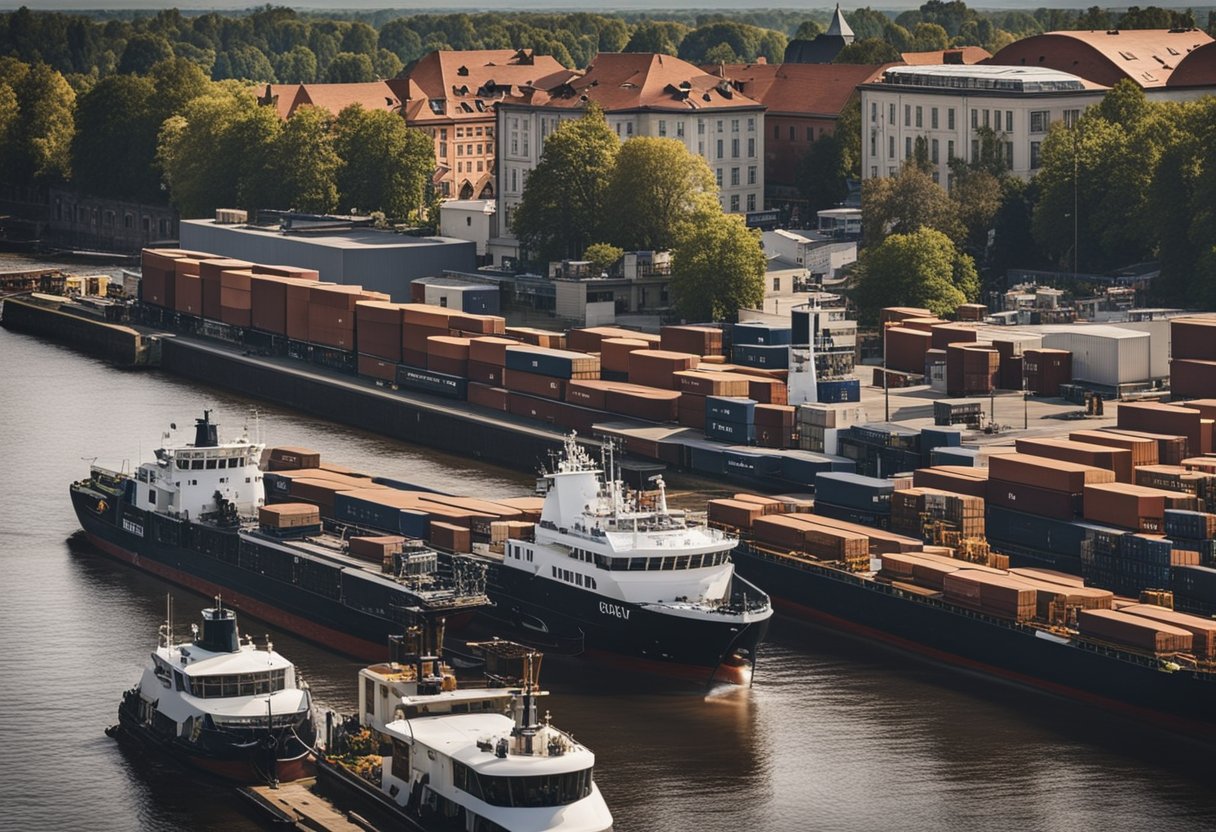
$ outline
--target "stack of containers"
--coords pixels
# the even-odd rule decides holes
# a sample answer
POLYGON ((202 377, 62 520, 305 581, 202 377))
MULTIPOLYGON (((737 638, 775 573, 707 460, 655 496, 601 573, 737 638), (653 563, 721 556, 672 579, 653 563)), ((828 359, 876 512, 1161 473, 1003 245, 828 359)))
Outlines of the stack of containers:
POLYGON ((790 326, 767 324, 756 322, 737 323, 732 329, 733 351, 733 361, 744 366, 778 369, 786 369, 789 365, 789 352, 787 348, 792 342, 792 330, 790 326))
POLYGON ((300 342, 310 342, 309 326, 311 298, 313 288, 324 285, 333 285, 316 281, 294 281, 285 285, 285 322, 286 334, 289 340, 300 342))
POLYGON ((856 461, 858 473, 870 476, 889 476, 897 473, 914 471, 921 465, 920 440, 919 430, 897 423, 872 423, 851 426, 838 436, 838 448, 841 455, 856 461))
POLYGON ((1176 502, 1180 499, 1194 501, 1192 497, 1180 493, 1127 483, 1087 483, 1084 488, 1084 516, 1087 521, 1106 525, 1156 533, 1163 532, 1165 508, 1186 508, 1176 502))
POLYGON ((808 403, 799 406, 796 419, 799 439, 799 447, 804 450, 830 454, 838 454, 838 432, 865 421, 865 412, 859 405, 816 403, 808 403))
POLYGON ((882 529, 890 529, 891 500, 895 484, 889 480, 842 472, 826 472, 818 474, 815 479, 815 514, 882 529))
POLYGON ((749 397, 752 378, 739 374, 724 372, 704 372, 697 370, 688 370, 674 373, 681 394, 679 399, 677 420, 681 425, 701 429, 705 429, 707 412, 705 400, 707 396, 749 397))
MULTIPOLYGON (((224 269, 219 276, 219 320, 227 324, 244 328, 250 327, 252 320, 252 302, 251 283, 252 273, 246 270, 236 269, 224 269)), ((354 349, 353 340, 346 349, 354 349)), ((204 281, 204 293, 207 285, 204 281)))
POLYGON ((931 465, 934 451, 961 447, 962 434, 959 430, 947 428, 932 427, 922 429, 920 439, 922 465, 931 465))
POLYGON ((956 323, 945 323, 932 326, 930 331, 932 336, 931 348, 945 350, 949 345, 978 342, 978 331, 973 326, 956 323))
POLYGON ((1055 397, 1060 395, 1060 386, 1072 382, 1072 353, 1066 350, 1042 348, 1034 348, 1024 350, 1022 367, 1026 389, 1040 396, 1055 397))
MULTIPOLYGON (((141 271, 140 294, 143 303, 174 310, 175 292, 176 261, 183 259, 209 259, 212 255, 177 249, 143 249, 141 256, 141 271)), ((197 268, 192 273, 197 274, 197 268)))
POLYGON ((714 356, 723 354, 723 333, 720 327, 706 325, 688 325, 684 326, 665 326, 660 329, 660 349, 671 352, 690 353, 699 356, 714 356))
POLYGON ((357 301, 355 313, 358 348, 358 374, 389 381, 395 380, 396 366, 401 360, 402 309, 399 304, 381 301, 357 301))
MULTIPOLYGON (((316 280, 259 274, 256 265, 250 281, 251 299, 251 327, 260 331, 284 336, 288 336, 288 287, 294 286, 306 296, 308 287, 319 284, 316 280)), ((300 307, 305 335, 301 340, 306 340, 306 328, 307 322, 306 307, 300 307)))
POLYGON ((1204 419, 1200 411, 1192 409, 1153 402, 1120 403, 1117 414, 1117 426, 1121 429, 1152 432, 1168 435, 1186 436, 1188 443, 1188 451, 1184 456, 1198 456, 1212 452, 1212 436, 1213 420, 1204 419))
POLYGON ((958 395, 989 394, 994 390, 999 380, 1000 354, 989 344, 984 344, 963 342, 948 344, 946 348, 946 385, 948 395, 954 396, 958 395))
POLYGON ((1205 661, 1216 660, 1216 621, 1176 611, 1172 609, 1150 604, 1140 604, 1124 607, 1118 611, 1124 614, 1138 616, 1189 631, 1192 635, 1192 653, 1198 658, 1205 661))
POLYGON ((402 340, 402 363, 417 368, 425 368, 427 363, 427 339, 433 336, 446 336, 450 334, 451 327, 450 322, 454 313, 446 308, 421 304, 404 304, 403 309, 402 340))
POLYGON ((1164 520, 1164 533, 1173 543, 1175 549, 1193 551, 1199 554, 1200 564, 1204 566, 1216 566, 1216 514, 1204 512, 1166 509, 1164 520))
POLYGON ((700 362, 700 356, 695 354, 651 349, 630 352, 628 381, 633 384, 670 390, 680 390, 680 384, 675 374, 683 371, 696 369, 700 362))
POLYGON ((520 343, 509 338, 494 336, 482 336, 470 339, 468 357, 468 378, 471 383, 501 388, 504 381, 504 370, 506 362, 506 348, 516 346, 520 343))
POLYGON ((1157 446, 1157 452, 1158 462, 1163 465, 1179 465, 1183 459, 1188 458, 1189 441, 1186 436, 1165 434, 1134 430, 1127 430, 1119 428, 1105 428, 1100 432, 1126 438, 1145 439, 1153 441, 1157 446))
POLYGON ((567 337, 565 333, 557 332, 529 327, 505 327, 503 334, 523 343, 555 349, 575 349, 567 346, 567 337))
POLYGON ((254 264, 251 269, 255 274, 280 277, 314 282, 319 280, 319 271, 311 269, 292 266, 260 264, 254 264))
POLYGON ((900 326, 888 325, 884 332, 885 366, 889 369, 918 374, 924 374, 926 355, 932 344, 932 335, 929 331, 900 326))
POLYGON ((1216 614, 1216 568, 1201 566, 1179 566, 1172 571, 1172 586, 1176 607, 1205 615, 1216 614))
POLYGON ((172 308, 180 313, 199 317, 203 317, 203 290, 199 270, 202 261, 192 258, 180 258, 173 263, 173 273, 168 279, 172 284, 172 308))
POLYGON ((794 447, 796 443, 795 436, 796 408, 786 405, 757 404, 754 413, 757 444, 763 447, 784 449, 794 447))
POLYGON ((940 465, 926 468, 919 468, 913 472, 913 486, 919 488, 931 488, 953 493, 969 495, 985 499, 988 487, 988 469, 968 466, 940 465))
MULTIPOLYGON (((201 282, 202 316, 211 320, 222 321, 222 273, 228 271, 252 274, 253 264, 242 260, 227 258, 213 258, 201 261, 188 267, 190 272, 199 276, 201 282)), ((237 285, 235 281, 229 280, 229 286, 237 285)), ((229 300, 236 300, 230 296, 229 300)))
MULTIPOLYGON (((588 353, 598 353, 601 349, 601 341, 606 338, 616 339, 621 338, 633 339, 646 341, 650 345, 650 349, 659 349, 661 337, 622 328, 609 326, 569 330, 565 337, 567 349, 588 353)), ((516 334, 517 330, 512 330, 507 334, 516 334)))
POLYGON ((355 349, 355 310, 357 302, 367 298, 361 286, 335 285, 314 285, 309 290, 308 315, 308 339, 310 343, 349 351, 355 349))
POLYGON ((1114 610, 1083 610, 1078 613, 1077 622, 1081 635, 1155 655, 1159 655, 1192 651, 1193 635, 1186 629, 1145 617, 1114 610))
POLYGON ((505 387, 511 391, 561 401, 565 399, 565 383, 570 380, 594 380, 599 378, 600 368, 598 356, 571 351, 524 345, 505 347, 505 387))
POLYGON ((427 340, 427 370, 468 379, 469 374, 470 338, 443 335, 445 336, 430 336, 427 340))
POLYGON ((1018 453, 1041 457, 1048 459, 1061 460, 1112 470, 1118 482, 1129 483, 1134 481, 1132 456, 1129 450, 1077 441, 1058 439, 1019 439, 1014 443, 1018 453))
POLYGON ((754 444, 756 436, 755 417, 756 402, 752 399, 743 397, 705 396, 705 433, 707 438, 730 443, 744 445, 754 444))
POLYGON ((956 316, 959 321, 970 321, 975 322, 982 321, 988 313, 988 309, 986 305, 977 303, 970 303, 966 304, 961 304, 956 307, 956 316))
POLYGON ((989 505, 1026 514, 1063 520, 1070 520, 1081 514, 1084 508, 1087 486, 1114 483, 1115 473, 1107 469, 1039 457, 1019 453, 995 456, 990 459, 987 499, 989 505))
POLYGON ((980 497, 920 487, 915 487, 908 489, 897 489, 892 494, 891 531, 917 537, 921 536, 926 520, 940 522, 950 530, 960 533, 964 539, 976 539, 985 537, 985 501, 980 497))
POLYGON ((1175 398, 1202 398, 1216 396, 1216 315, 1199 316, 1171 319, 1171 359, 1170 364, 1171 390, 1175 398))
POLYGON ((655 422, 675 422, 679 416, 679 405, 682 398, 681 393, 674 391, 662 390, 620 382, 587 382, 605 385, 602 409, 609 412, 655 422))
POLYGON ((1083 430, 1070 433, 1069 440, 1089 444, 1123 449, 1129 452, 1133 469, 1148 465, 1155 465, 1159 463, 1158 444, 1154 439, 1116 434, 1111 432, 1083 430))
POLYGON ((630 353, 636 350, 643 350, 651 348, 651 343, 635 338, 603 338, 600 342, 601 375, 605 380, 620 381, 628 381, 630 353))
POLYGON ((1038 610, 1036 589, 1024 583, 1014 576, 996 574, 974 569, 961 569, 944 576, 943 581, 944 598, 949 602, 1004 619, 1016 621, 1028 621, 1035 618, 1038 610))

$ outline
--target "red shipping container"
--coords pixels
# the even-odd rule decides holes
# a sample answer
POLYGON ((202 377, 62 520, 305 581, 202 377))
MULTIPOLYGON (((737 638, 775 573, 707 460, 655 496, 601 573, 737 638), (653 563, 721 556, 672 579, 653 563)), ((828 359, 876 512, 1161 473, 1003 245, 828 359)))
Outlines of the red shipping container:
POLYGON ((503 388, 472 382, 468 385, 467 397, 468 403, 505 413, 509 408, 509 391, 503 388))
POLYGON ((565 400, 572 404, 601 410, 605 409, 605 397, 608 390, 614 387, 616 383, 591 380, 575 380, 567 383, 566 387, 565 400))
POLYGON ((1036 516, 1067 520, 1071 520, 1083 512, 1083 495, 1041 488, 1036 486, 989 478, 986 499, 990 505, 1003 507, 1036 516))
POLYGON ((928 309, 913 307, 907 307, 893 306, 880 309, 880 323, 895 322, 901 322, 908 319, 923 318, 931 318, 932 314, 928 309))
POLYGON ((508 338, 487 336, 471 339, 469 346, 469 361, 501 367, 505 365, 506 347, 517 345, 517 341, 508 338))
POLYGON ((697 325, 665 326, 660 328, 660 350, 689 353, 700 356, 719 355, 723 354, 723 331, 717 327, 697 325))
POLYGON ((629 355, 632 351, 649 349, 652 345, 644 340, 632 338, 602 338, 600 343, 601 369, 617 373, 627 373, 629 369, 629 355))
POLYGON ((611 412, 655 422, 667 422, 677 420, 680 393, 621 385, 617 385, 605 392, 604 409, 611 412))
POLYGON ((565 384, 564 380, 553 377, 516 370, 504 370, 504 386, 511 391, 560 401, 564 399, 565 384))
POLYGON ((1216 360, 1216 315, 1204 315, 1170 319, 1171 339, 1171 354, 1174 359, 1216 360))
POLYGON ((988 469, 959 466, 934 466, 936 467, 918 469, 913 472, 913 485, 918 488, 922 487, 986 498, 988 489, 988 469))
POLYGON ((559 408, 559 403, 547 398, 538 398, 525 394, 511 391, 509 399, 509 412, 515 415, 544 422, 556 423, 556 415, 559 408))
POLYGON ((585 352, 600 352, 600 342, 605 338, 624 338, 642 340, 652 344, 651 349, 657 349, 661 340, 659 336, 642 333, 618 327, 606 326, 577 329, 573 329, 568 332, 566 338, 568 349, 585 352))
POLYGON ((428 337, 426 350, 429 356, 434 356, 449 359, 468 361, 470 356, 470 345, 471 339, 445 335, 428 337))
POLYGON ((404 324, 406 328, 418 327, 444 330, 444 334, 451 329, 451 318, 459 313, 443 307, 420 304, 404 304, 404 324))
POLYGON ((705 428, 706 414, 705 397, 696 394, 682 393, 678 405, 677 419, 680 425, 701 429, 705 428))
POLYGON ((952 323, 933 326, 931 330, 932 338, 931 349, 945 349, 948 345, 958 343, 974 342, 978 340, 978 334, 976 329, 968 325, 952 323))
POLYGON ((317 270, 293 266, 258 264, 253 264, 252 269, 255 274, 282 277, 314 282, 319 281, 319 274, 317 270))
POLYGON ((356 334, 360 353, 389 360, 394 363, 399 363, 401 359, 401 349, 402 313, 400 304, 377 301, 358 301, 355 308, 356 334))
POLYGON ((359 354, 357 358, 358 375, 394 382, 396 378, 397 364, 374 355, 359 354))
POLYGON ((286 329, 286 334, 289 339, 305 342, 310 341, 309 323, 310 317, 310 298, 314 283, 303 281, 295 281, 286 285, 286 313, 285 317, 286 329))
POLYGON ((744 375, 725 372, 712 372, 696 370, 678 371, 674 375, 679 391, 704 396, 729 396, 748 397, 750 390, 750 378, 744 375))
POLYGON ((1015 446, 1018 453, 1071 462, 1109 469, 1114 472, 1117 482, 1134 482, 1132 456, 1128 450, 1076 441, 1056 439, 1030 439, 1016 439, 1015 446))
POLYGON ((886 366, 891 369, 923 374, 925 363, 925 354, 932 344, 932 336, 930 332, 896 326, 888 326, 884 331, 884 345, 886 352, 886 366))
POLYGON ((175 273, 173 277, 174 287, 173 299, 174 309, 182 313, 201 317, 203 313, 202 292, 202 282, 199 276, 186 273, 179 274, 175 273))
POLYGON ((1173 396, 1182 398, 1197 397, 1208 397, 1216 394, 1216 360, 1180 359, 1176 358, 1170 361, 1171 374, 1170 385, 1173 396))
POLYGON ((1114 472, 1110 470, 1056 460, 1049 460, 1024 454, 1003 454, 989 457, 989 478, 1074 494, 1082 493, 1085 485, 1115 482, 1114 472))
POLYGON ((467 364, 467 377, 470 382, 492 385, 500 385, 503 381, 504 368, 500 365, 488 364, 469 360, 467 364))
POLYGON ((793 428, 795 424, 797 408, 786 405, 756 404, 754 414, 754 421, 757 426, 793 428))
POLYGON ((437 355, 428 355, 426 365, 429 370, 443 374, 467 378, 469 373, 468 369, 469 361, 437 355))
POLYGON ((566 334, 528 327, 507 327, 505 334, 519 342, 554 349, 575 349, 567 346, 566 334))
POLYGON ((670 390, 678 390, 678 383, 674 374, 683 370, 695 369, 701 360, 698 355, 671 352, 662 350, 638 350, 630 353, 629 379, 630 383, 670 390))
POLYGON ((356 303, 365 299, 365 293, 362 287, 357 285, 337 284, 314 284, 310 287, 309 300, 311 305, 320 305, 345 310, 350 313, 352 322, 356 303))
POLYGON ((1201 414, 1196 410, 1153 402, 1130 402, 1119 404, 1117 412, 1117 424, 1120 429, 1126 429, 1184 436, 1188 439, 1188 455, 1199 455, 1211 451, 1211 428, 1204 429, 1201 414))
POLYGON ((407 352, 419 353, 424 355, 427 353, 428 339, 432 337, 447 336, 449 332, 446 328, 442 329, 411 324, 407 321, 403 321, 402 334, 402 347, 403 355, 407 352))
POLYGON ((1139 438, 1103 431, 1086 431, 1075 431, 1069 434, 1069 440, 1080 442, 1123 449, 1129 451, 1134 469, 1144 465, 1158 465, 1158 444, 1155 440, 1148 438, 1139 438))
POLYGON ((1119 483, 1086 485, 1084 493, 1084 518, 1092 522, 1150 532, 1162 532, 1164 512, 1167 506, 1167 498, 1176 493, 1133 484, 1119 483))
POLYGON ((1070 383, 1072 379, 1072 356, 1069 351, 1042 348, 1040 349, 1026 349, 1023 354, 1023 373, 1026 389, 1039 395, 1050 397, 1059 396, 1059 385, 1070 383))

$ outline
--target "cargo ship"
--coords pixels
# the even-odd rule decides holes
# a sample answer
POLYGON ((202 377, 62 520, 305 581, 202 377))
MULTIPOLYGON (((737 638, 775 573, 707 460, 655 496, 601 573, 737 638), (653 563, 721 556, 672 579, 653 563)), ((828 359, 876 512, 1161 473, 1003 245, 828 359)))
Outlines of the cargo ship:
POLYGON ((88 478, 70 485, 70 498, 87 539, 107 554, 174 583, 212 597, 222 594, 226 603, 295 634, 354 657, 370 660, 382 658, 387 640, 421 615, 445 617, 451 630, 459 630, 488 599, 485 593, 485 564, 472 558, 444 554, 401 538, 361 535, 357 526, 324 528, 317 507, 304 504, 264 506, 263 474, 258 465, 264 446, 244 436, 223 444, 208 411, 196 421, 194 443, 168 444, 156 451, 156 461, 142 464, 132 475, 93 466, 88 478))
MULTIPOLYGON (((966 670, 1092 704, 1192 736, 1216 741, 1216 713, 1210 706, 1216 687, 1216 621, 1116 597, 1109 591, 1085 587, 1079 577, 1044 569, 1004 569, 964 560, 962 551, 926 546, 918 540, 812 514, 763 511, 778 501, 756 497, 750 516, 735 521, 749 529, 718 521, 714 522, 743 538, 735 553, 736 570, 770 594, 778 611, 966 670), (865 537, 863 557, 846 558, 847 541, 865 537)), ((1151 599, 1169 603, 1168 592, 1151 599)))
POLYGON ((129 738, 223 778, 247 784, 275 784, 311 776, 316 735, 310 691, 291 662, 275 651, 269 641, 259 650, 248 637, 241 639, 234 611, 217 598, 215 607, 202 610, 202 627, 194 626, 195 637, 189 642, 177 642, 174 637, 170 599, 159 643, 136 686, 124 694, 118 711, 119 723, 106 732, 114 737, 129 738))

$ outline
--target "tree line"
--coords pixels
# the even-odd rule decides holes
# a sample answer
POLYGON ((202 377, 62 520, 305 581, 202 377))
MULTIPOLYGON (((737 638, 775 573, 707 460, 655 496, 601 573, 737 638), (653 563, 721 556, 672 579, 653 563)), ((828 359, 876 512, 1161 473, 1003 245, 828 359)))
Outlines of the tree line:
MULTIPOLYGON (((77 92, 111 74, 146 74, 154 64, 177 56, 195 63, 213 80, 233 79, 264 83, 353 82, 395 77, 411 62, 432 50, 527 49, 553 56, 568 67, 583 67, 600 51, 663 52, 697 63, 781 60, 789 38, 812 38, 823 31, 830 17, 827 11, 764 10, 713 14, 675 11, 656 13, 551 13, 502 12, 433 14, 386 11, 312 14, 266 5, 246 13, 185 13, 173 8, 151 14, 119 11, 83 13, 37 12, 24 7, 0 16, 0 54, 29 63, 44 62, 63 75, 77 92)), ((1034 12, 979 11, 958 0, 930 0, 919 8, 895 15, 865 7, 844 14, 858 39, 837 60, 856 63, 877 63, 898 59, 898 53, 974 45, 994 51, 1018 38, 1054 29, 1093 28, 1164 28, 1196 24, 1192 14, 1153 7, 1107 10, 1040 9, 1034 12)), ((1216 19, 1208 15, 1209 30, 1216 19)))
POLYGON ((763 300, 766 261, 756 230, 746 228, 742 216, 723 213, 714 176, 704 158, 689 152, 683 143, 675 139, 636 137, 622 143, 597 106, 591 103, 581 117, 564 121, 547 137, 539 163, 527 178, 522 198, 509 221, 529 261, 540 263, 564 259, 588 259, 599 268, 609 268, 626 251, 671 250, 673 267, 670 288, 674 305, 687 320, 731 320, 741 307, 758 307, 763 300))
POLYGON ((102 79, 77 95, 63 75, 44 63, 27 64, 12 58, 0 58, 0 174, 10 185, 37 185, 67 182, 90 194, 142 202, 170 201, 186 217, 207 216, 219 207, 257 208, 271 206, 321 212, 339 210, 380 211, 390 217, 407 219, 426 203, 434 159, 433 140, 424 132, 408 127, 400 114, 351 106, 334 117, 318 108, 301 107, 284 123, 272 107, 258 104, 253 90, 238 81, 210 81, 195 62, 175 57, 153 64, 146 74, 115 74, 102 79))

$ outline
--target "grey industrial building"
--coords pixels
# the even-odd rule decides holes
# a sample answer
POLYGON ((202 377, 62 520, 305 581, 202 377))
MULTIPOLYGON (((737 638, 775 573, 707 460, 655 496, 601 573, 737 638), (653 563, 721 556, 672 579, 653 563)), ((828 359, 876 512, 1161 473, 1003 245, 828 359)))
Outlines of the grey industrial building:
POLYGON ((368 289, 390 294, 395 302, 410 301, 410 284, 415 278, 440 275, 447 271, 473 271, 476 266, 476 245, 472 242, 443 237, 415 237, 369 228, 359 228, 310 232, 286 232, 273 228, 217 223, 212 218, 180 221, 180 244, 182 248, 260 263, 288 265, 318 270, 321 280, 345 284, 358 284, 368 289))

